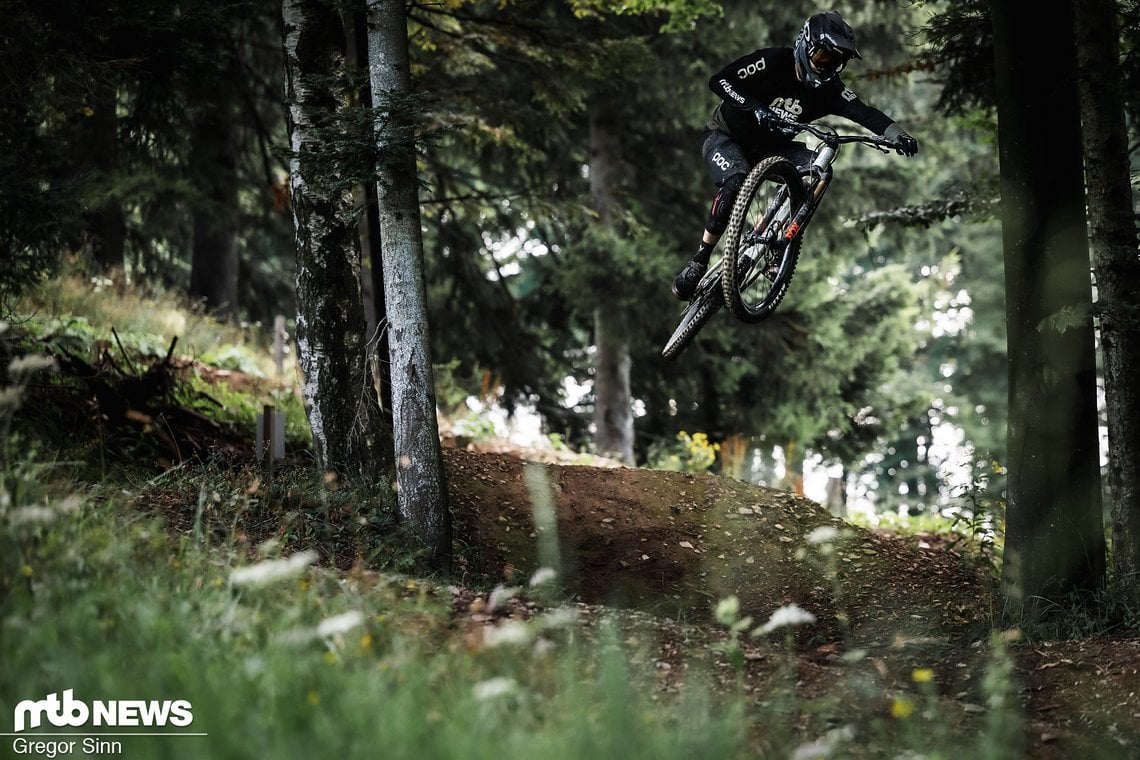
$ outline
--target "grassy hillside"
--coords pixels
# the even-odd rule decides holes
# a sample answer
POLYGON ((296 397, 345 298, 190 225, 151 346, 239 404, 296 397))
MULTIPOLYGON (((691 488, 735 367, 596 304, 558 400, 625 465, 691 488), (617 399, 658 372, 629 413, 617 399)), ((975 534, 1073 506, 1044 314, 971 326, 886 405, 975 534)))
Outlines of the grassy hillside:
POLYGON ((278 378, 265 336, 257 328, 222 328, 165 298, 72 279, 24 302, 0 332, 0 637, 0 731, 12 732, 17 703, 71 690, 78 700, 187 700, 194 722, 167 728, 177 736, 140 736, 145 727, 121 727, 119 754, 130 757, 688 758, 777 757, 1114 757, 1140 738, 1134 707, 1138 640, 1099 636, 1048 646, 999 627, 993 617, 992 577, 961 536, 884 534, 840 522, 809 501, 718 476, 531 463, 508 454, 450 449, 445 457, 456 528, 456 578, 432 577, 399 529, 390 491, 325 481, 308 456, 303 414, 289 372, 278 378), (253 460, 252 415, 269 402, 289 415, 289 458, 270 469, 253 460))

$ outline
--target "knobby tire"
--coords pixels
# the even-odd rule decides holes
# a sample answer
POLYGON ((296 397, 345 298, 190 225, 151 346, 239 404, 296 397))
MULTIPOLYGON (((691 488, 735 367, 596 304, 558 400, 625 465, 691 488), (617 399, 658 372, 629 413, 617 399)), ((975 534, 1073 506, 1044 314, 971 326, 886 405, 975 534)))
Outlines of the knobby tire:
POLYGON ((662 356, 668 360, 675 360, 688 345, 699 331, 721 307, 723 303, 720 291, 717 287, 698 288, 698 294, 689 304, 683 313, 680 322, 662 350, 662 356))
POLYGON ((789 217, 802 205, 806 194, 799 171, 792 162, 777 155, 765 160, 752 169, 739 192, 725 233, 721 282, 724 300, 735 318, 742 322, 753 324, 766 319, 779 304, 788 290, 798 258, 802 230, 789 242, 784 242, 780 251, 778 243, 782 230, 753 229, 778 194, 783 192, 790 200, 789 217), (765 290, 757 303, 752 303, 743 294, 754 285, 765 290), (748 236, 762 237, 766 234, 777 242, 748 245, 748 236), (750 266, 742 254, 749 249, 759 251, 757 260, 750 266), (763 272, 774 266, 777 270, 771 282, 763 272))

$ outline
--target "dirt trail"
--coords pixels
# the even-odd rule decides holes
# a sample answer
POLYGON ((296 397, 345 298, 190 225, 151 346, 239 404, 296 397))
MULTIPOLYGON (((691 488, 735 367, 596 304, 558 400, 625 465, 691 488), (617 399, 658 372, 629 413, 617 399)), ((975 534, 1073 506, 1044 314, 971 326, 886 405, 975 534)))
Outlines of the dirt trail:
MULTIPOLYGON (((686 474, 621 467, 601 467, 529 462, 507 453, 447 449, 445 461, 460 558, 458 570, 466 585, 523 584, 539 566, 558 564, 565 590, 583 604, 639 610, 659 622, 662 662, 675 664, 705 656, 708 641, 724 637, 712 614, 717 601, 733 594, 740 599, 741 613, 763 623, 777 608, 793 602, 818 618, 797 632, 798 688, 807 697, 838 697, 842 704, 861 699, 860 694, 841 695, 855 683, 873 684, 876 695, 914 692, 913 670, 932 669, 944 709, 962 723, 981 725, 987 711, 983 678, 989 666, 987 641, 995 620, 996 590, 990 576, 951 540, 934 535, 904 536, 868 530, 842 522, 808 499, 719 476, 686 474), (864 654, 856 667, 843 659, 854 649, 864 654), (676 634, 677 624, 694 626, 704 633, 676 634)), ((1096 639, 1036 644, 1014 639, 1009 643, 1019 704, 1026 713, 1026 758, 1140 757, 1140 639, 1096 639)), ((764 650, 748 646, 746 667, 758 694, 774 668, 764 650)), ((889 714, 889 703, 863 705, 871 716, 889 714)))

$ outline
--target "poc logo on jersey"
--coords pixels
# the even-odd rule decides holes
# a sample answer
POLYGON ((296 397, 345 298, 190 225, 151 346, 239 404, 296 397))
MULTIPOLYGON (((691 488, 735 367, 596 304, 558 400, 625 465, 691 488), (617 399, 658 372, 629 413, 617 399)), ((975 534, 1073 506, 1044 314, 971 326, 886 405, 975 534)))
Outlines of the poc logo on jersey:
POLYGON ((843 99, 850 102, 856 99, 857 95, 848 87, 844 87, 841 93, 843 99))
POLYGON ((741 68, 736 72, 739 79, 744 79, 750 76, 765 70, 766 66, 766 60, 762 58, 757 61, 741 68))
POLYGON ((18 733, 28 728, 39 728, 45 719, 55 727, 80 727, 90 723, 95 726, 189 726, 193 720, 191 703, 186 700, 119 700, 87 702, 73 698, 73 689, 64 690, 61 700, 58 693, 51 693, 41 700, 23 700, 16 705, 14 712, 14 731, 18 733))
POLYGON ((714 153, 711 160, 717 167, 723 171, 728 171, 730 167, 729 161, 719 152, 714 153))

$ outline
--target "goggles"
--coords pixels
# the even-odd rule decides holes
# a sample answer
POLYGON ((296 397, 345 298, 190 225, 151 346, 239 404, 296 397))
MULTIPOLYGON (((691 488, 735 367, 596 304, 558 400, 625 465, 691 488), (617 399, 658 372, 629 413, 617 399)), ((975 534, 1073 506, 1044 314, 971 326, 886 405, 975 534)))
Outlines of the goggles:
POLYGON ((812 67, 818 74, 830 76, 839 73, 845 66, 849 58, 849 54, 834 48, 830 48, 814 44, 809 47, 808 57, 812 67))

